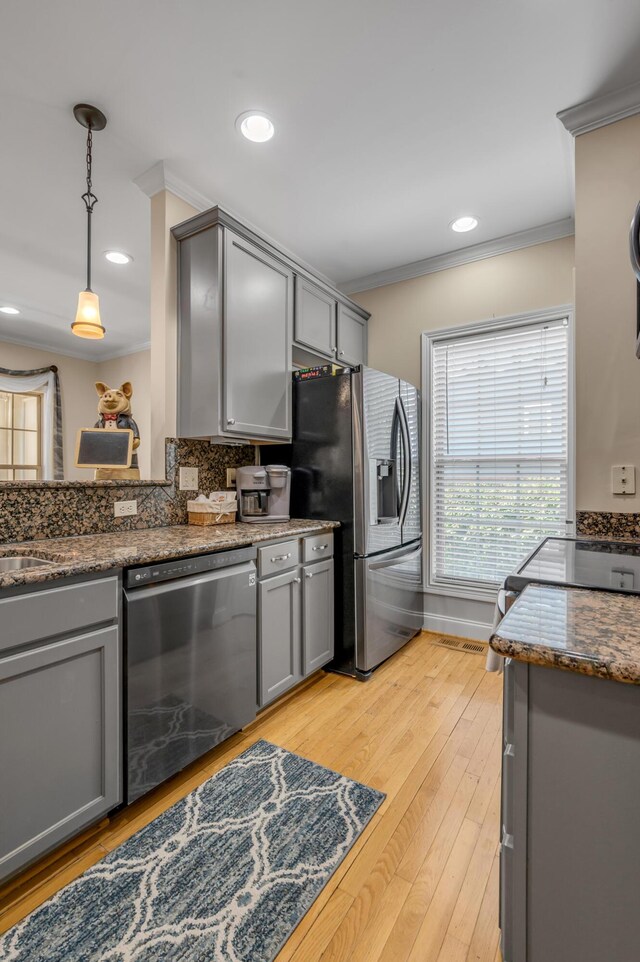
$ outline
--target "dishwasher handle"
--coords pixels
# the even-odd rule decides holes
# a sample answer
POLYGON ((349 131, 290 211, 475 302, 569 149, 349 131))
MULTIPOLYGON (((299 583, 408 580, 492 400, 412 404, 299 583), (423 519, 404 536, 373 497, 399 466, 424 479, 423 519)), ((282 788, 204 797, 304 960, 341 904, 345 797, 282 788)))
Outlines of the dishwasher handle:
POLYGON ((256 567, 253 561, 249 561, 190 576, 177 578, 173 580, 155 584, 138 586, 126 588, 124 593, 127 601, 136 601, 162 595, 169 592, 217 581, 236 575, 247 574, 247 587, 256 587, 256 567))

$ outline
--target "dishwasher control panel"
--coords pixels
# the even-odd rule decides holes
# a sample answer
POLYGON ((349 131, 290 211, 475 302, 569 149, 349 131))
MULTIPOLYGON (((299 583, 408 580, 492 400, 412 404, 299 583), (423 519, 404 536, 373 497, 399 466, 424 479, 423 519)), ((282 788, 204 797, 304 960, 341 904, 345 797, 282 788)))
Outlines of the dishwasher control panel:
POLYGON ((257 551, 254 546, 237 549, 223 550, 204 555, 192 556, 128 569, 125 573, 125 588, 141 587, 145 585, 184 577, 244 563, 256 559, 257 551))

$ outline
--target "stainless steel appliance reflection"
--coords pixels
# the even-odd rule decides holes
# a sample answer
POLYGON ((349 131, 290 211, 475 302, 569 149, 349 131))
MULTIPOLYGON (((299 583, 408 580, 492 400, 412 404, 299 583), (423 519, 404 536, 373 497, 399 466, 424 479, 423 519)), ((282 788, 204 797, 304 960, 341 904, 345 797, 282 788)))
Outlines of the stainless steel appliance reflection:
POLYGON ((256 548, 249 547, 129 569, 125 575, 126 713, 127 779, 126 801, 132 802, 253 720, 257 711, 256 626, 256 548))
POLYGON ((363 678, 422 629, 423 617, 421 557, 422 553, 420 483, 419 391, 411 384, 365 366, 329 374, 322 368, 294 378, 294 439, 291 448, 270 448, 270 454, 292 463, 292 512, 294 517, 338 520, 342 526, 335 532, 336 598, 336 658, 331 668, 363 678))

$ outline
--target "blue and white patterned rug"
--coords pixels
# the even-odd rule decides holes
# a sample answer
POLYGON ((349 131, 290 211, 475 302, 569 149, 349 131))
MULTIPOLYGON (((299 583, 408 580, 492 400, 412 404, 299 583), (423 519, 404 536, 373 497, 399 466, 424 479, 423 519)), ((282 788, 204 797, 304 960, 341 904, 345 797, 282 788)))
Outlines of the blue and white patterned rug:
POLYGON ((258 742, 214 776, 74 881, 0 939, 1 962, 271 962, 363 830, 384 799, 385 795, 262 740, 258 742))

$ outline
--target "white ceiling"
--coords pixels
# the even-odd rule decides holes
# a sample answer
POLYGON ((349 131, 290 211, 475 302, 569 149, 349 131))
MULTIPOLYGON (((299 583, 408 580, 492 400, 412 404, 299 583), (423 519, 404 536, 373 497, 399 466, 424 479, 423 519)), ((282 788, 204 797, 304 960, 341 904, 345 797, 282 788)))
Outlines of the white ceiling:
POLYGON ((558 110, 640 80, 640 4, 635 0, 414 0, 180 0, 3 0, 0 11, 3 51, 0 63, 0 300, 24 308, 20 318, 0 318, 0 338, 26 339, 99 358, 148 341, 148 201, 132 181, 160 159, 196 190, 243 215, 338 283, 567 217, 573 210, 570 138, 554 115, 558 110), (94 187, 99 199, 94 218, 95 288, 100 295, 107 336, 103 343, 82 342, 69 334, 78 290, 84 286, 83 133, 70 112, 79 100, 97 103, 110 118, 106 130, 95 135, 94 187), (270 113, 277 127, 273 141, 260 145, 243 140, 234 127, 235 116, 251 107, 270 113), (467 211, 480 217, 480 228, 469 235, 454 235, 447 224, 467 211), (110 246, 127 249, 136 259, 123 269, 106 263, 100 253, 110 246))

